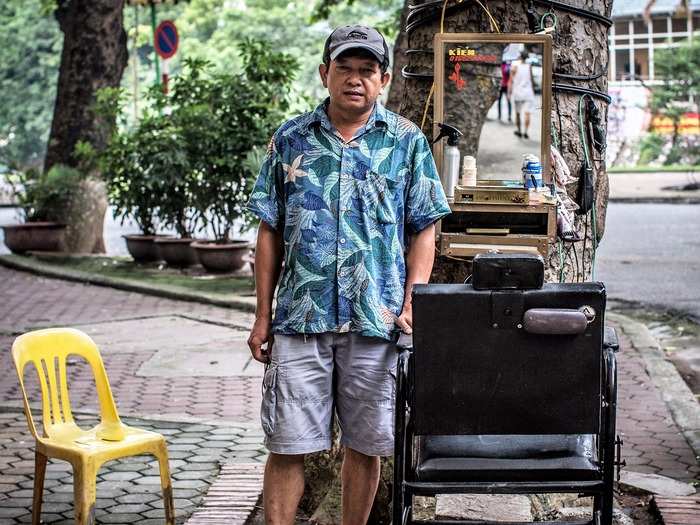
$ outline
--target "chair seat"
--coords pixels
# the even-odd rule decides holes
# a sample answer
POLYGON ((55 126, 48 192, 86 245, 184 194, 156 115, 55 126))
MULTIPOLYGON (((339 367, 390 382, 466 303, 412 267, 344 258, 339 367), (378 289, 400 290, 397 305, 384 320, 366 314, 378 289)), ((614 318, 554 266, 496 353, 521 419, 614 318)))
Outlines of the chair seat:
POLYGON ((119 429, 123 437, 118 440, 108 440, 101 437, 104 429, 100 424, 86 431, 74 424, 54 425, 52 437, 41 437, 39 442, 42 449, 65 452, 60 456, 76 456, 87 453, 97 455, 102 458, 117 457, 139 453, 144 450, 150 450, 154 444, 163 440, 162 435, 150 431, 121 424, 119 429))
POLYGON ((533 436, 511 435, 481 435, 477 436, 423 436, 419 438, 416 476, 419 481, 467 482, 480 481, 586 481, 600 479, 601 473, 595 456, 592 435, 548 435, 533 436))

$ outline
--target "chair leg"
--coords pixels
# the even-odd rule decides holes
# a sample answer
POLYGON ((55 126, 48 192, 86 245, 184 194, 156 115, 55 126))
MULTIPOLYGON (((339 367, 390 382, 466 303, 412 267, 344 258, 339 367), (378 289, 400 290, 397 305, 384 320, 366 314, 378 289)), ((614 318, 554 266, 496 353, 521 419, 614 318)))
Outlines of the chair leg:
POLYGON ((97 468, 89 459, 85 461, 77 461, 73 463, 74 493, 74 517, 76 525, 95 525, 95 519, 96 479, 97 468))
POLYGON ((158 446, 155 453, 159 463, 159 466, 165 513, 165 521, 166 525, 175 525, 175 517, 173 495, 170 474, 167 447, 165 440, 163 440, 158 446))
POLYGON ((47 456, 43 455, 37 450, 35 453, 35 470, 33 496, 32 513, 32 525, 39 525, 41 520, 41 513, 45 475, 47 460, 47 456))
POLYGON ((613 491, 611 488, 609 491, 605 491, 602 497, 601 520, 601 525, 612 525, 613 519, 613 508, 614 504, 613 491))
POLYGON ((410 491, 406 490, 404 493, 404 501, 403 505, 404 509, 408 509, 407 524, 409 525, 413 524, 413 516, 412 512, 413 496, 410 491))

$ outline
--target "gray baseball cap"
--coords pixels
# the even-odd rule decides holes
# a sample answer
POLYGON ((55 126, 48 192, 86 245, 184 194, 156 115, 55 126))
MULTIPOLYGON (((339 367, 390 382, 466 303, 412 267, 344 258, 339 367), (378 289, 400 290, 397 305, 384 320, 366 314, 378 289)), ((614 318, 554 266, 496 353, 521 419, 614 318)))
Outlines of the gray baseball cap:
POLYGON ((364 49, 372 53, 384 69, 387 66, 389 61, 387 45, 382 35, 375 29, 370 27, 358 25, 352 26, 342 26, 335 29, 329 36, 326 41, 324 48, 323 60, 325 64, 335 59, 342 53, 350 49, 359 48, 364 49))

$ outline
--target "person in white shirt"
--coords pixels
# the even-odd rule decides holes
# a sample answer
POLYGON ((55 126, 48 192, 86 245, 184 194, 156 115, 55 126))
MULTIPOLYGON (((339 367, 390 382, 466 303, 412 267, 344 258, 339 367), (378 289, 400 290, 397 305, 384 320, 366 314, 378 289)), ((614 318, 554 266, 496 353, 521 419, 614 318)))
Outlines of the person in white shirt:
POLYGON ((512 64, 508 86, 508 93, 511 100, 513 101, 515 109, 515 122, 517 130, 513 133, 519 137, 528 138, 528 129, 530 125, 532 109, 535 100, 534 85, 532 66, 526 62, 528 55, 527 50, 523 49, 521 53, 521 60, 512 64), (523 114, 523 118, 521 120, 521 114, 523 114), (521 128, 521 123, 524 124, 521 128))

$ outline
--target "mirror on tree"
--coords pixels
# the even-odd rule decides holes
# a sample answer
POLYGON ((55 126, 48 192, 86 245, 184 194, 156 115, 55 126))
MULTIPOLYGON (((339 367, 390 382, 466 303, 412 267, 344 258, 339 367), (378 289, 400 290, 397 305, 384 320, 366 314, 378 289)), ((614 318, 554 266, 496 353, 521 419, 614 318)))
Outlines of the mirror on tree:
MULTIPOLYGON (((465 172, 469 185, 523 187, 522 167, 524 155, 534 155, 541 161, 544 183, 550 182, 549 167, 551 96, 551 39, 548 35, 500 34, 436 34, 434 44, 435 58, 434 138, 441 132, 438 122, 458 129, 462 134, 458 141, 460 178, 465 172), (471 170, 463 171, 463 166, 473 164, 472 160, 464 157, 473 157, 476 161, 476 181, 471 170)), ((444 152, 455 139, 435 143, 434 152, 441 175, 444 165, 456 162, 457 156, 453 147, 451 157, 445 162, 444 152)))

